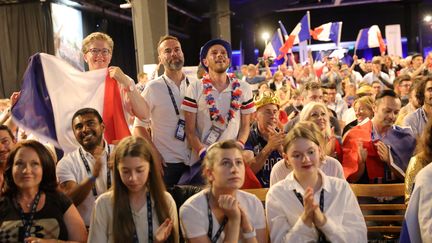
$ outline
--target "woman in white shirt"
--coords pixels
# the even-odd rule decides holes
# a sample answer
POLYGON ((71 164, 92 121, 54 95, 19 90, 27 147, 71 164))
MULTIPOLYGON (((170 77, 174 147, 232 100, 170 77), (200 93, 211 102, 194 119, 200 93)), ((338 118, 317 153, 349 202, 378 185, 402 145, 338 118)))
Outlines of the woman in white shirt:
POLYGON ((175 243, 179 242, 177 212, 175 203, 173 199, 165 189, 153 150, 147 141, 140 137, 127 137, 120 142, 115 151, 114 160, 114 177, 113 190, 107 192, 103 194, 96 200, 90 225, 89 242, 131 242, 135 243, 152 242, 171 242, 175 243))
POLYGON ((306 126, 298 123, 288 134, 283 142, 287 153, 286 158, 293 168, 293 172, 288 175, 285 179, 270 188, 266 198, 267 221, 269 225, 271 242, 367 242, 367 232, 365 222, 356 198, 346 181, 338 178, 327 176, 319 169, 320 162, 325 157, 319 144, 322 144, 323 136, 319 133, 314 132, 306 126))
POLYGON ((184 237, 190 243, 199 242, 266 242, 266 226, 263 206, 260 200, 255 196, 249 193, 239 190, 243 184, 245 173, 245 167, 241 152, 241 148, 233 139, 221 142, 215 143, 208 148, 206 156, 203 162, 203 174, 209 183, 209 187, 189 198, 180 208, 180 220, 184 237))
MULTIPOLYGON (((270 186, 271 186, 284 179, 293 170, 292 166, 288 163, 288 159, 285 159, 287 151, 287 147, 284 147, 284 159, 280 160, 274 165, 271 171, 270 178, 270 186)), ((322 171, 322 172, 328 176, 331 176, 343 179, 345 179, 342 166, 340 162, 334 158, 329 156, 325 156, 319 167, 322 171)), ((296 124, 301 124, 309 129, 315 133, 320 133, 320 130, 315 130, 318 128, 313 122, 305 121, 301 121, 296 124)), ((324 150, 324 145, 322 144, 320 148, 324 150)))

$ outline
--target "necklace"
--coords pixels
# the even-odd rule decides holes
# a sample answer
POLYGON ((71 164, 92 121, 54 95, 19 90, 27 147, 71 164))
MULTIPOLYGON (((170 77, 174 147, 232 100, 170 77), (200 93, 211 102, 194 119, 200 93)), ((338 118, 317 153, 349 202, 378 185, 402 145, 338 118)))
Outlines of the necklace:
POLYGON ((204 87, 203 92, 208 107, 211 120, 218 122, 223 125, 227 125, 230 121, 232 119, 235 117, 235 113, 240 109, 241 105, 240 99, 242 92, 238 79, 236 79, 234 74, 228 74, 228 76, 231 81, 231 88, 232 86, 231 97, 230 108, 225 118, 220 114, 220 110, 216 107, 216 102, 211 92, 213 88, 210 78, 208 74, 205 74, 202 81, 204 87))

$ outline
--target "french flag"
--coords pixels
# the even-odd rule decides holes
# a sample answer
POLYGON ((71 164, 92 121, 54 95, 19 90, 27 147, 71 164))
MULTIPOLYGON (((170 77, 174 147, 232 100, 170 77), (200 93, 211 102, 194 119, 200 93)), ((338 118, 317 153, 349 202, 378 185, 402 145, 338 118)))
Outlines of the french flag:
POLYGON ((356 41, 355 47, 356 51, 357 49, 361 49, 374 48, 379 47, 381 53, 385 53, 386 49, 386 46, 382 37, 381 32, 378 26, 374 25, 369 28, 365 28, 360 30, 356 41))
POLYGON ((330 22, 317 27, 313 30, 311 30, 311 35, 313 39, 323 41, 333 41, 338 46, 339 46, 341 34, 342 24, 342 22, 330 22))
POLYGON ((37 53, 30 58, 29 64, 24 75, 20 97, 12 109, 13 120, 19 127, 41 139, 50 143, 67 153, 76 149, 79 145, 74 136, 71 125, 72 116, 77 110, 87 107, 97 109, 102 116, 105 126, 104 138, 110 143, 130 135, 126 119, 127 114, 124 102, 125 93, 120 91, 119 84, 109 77, 107 69, 103 69, 87 72, 79 71, 63 60, 49 54, 37 53))
POLYGON ((310 22, 309 11, 307 11, 307 12, 303 17, 300 22, 299 22, 288 36, 285 41, 284 45, 283 45, 280 49, 284 56, 294 45, 311 38, 310 33, 310 22))
POLYGON ((265 58, 269 57, 273 57, 279 59, 283 58, 283 55, 279 55, 279 50, 282 46, 283 42, 282 37, 281 30, 278 28, 275 32, 270 40, 267 44, 264 51, 263 55, 265 58))

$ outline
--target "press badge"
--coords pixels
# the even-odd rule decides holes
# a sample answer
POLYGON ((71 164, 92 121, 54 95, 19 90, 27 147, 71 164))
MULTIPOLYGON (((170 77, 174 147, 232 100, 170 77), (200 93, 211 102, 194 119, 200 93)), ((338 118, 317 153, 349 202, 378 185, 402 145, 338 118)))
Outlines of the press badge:
POLYGON ((179 119, 178 122, 175 134, 175 138, 181 141, 184 141, 185 139, 185 121, 181 119, 179 119))
POLYGON ((223 130, 222 129, 217 127, 213 125, 212 126, 208 134, 204 140, 204 145, 205 143, 208 147, 209 146, 218 141, 221 136, 223 132, 223 130))

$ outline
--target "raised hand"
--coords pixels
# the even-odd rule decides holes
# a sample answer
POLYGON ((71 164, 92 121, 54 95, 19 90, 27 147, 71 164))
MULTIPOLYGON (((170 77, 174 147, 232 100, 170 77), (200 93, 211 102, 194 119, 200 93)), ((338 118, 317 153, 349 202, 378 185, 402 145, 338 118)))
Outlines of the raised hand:
POLYGON ((120 68, 115 66, 112 66, 108 68, 108 70, 110 77, 114 79, 119 82, 126 87, 128 87, 129 86, 131 82, 129 79, 123 72, 120 68))
POLYGON ((305 192, 303 199, 304 210, 301 216, 301 218, 306 225, 312 228, 315 216, 314 214, 316 209, 320 210, 319 209, 318 206, 315 202, 313 196, 314 192, 312 188, 310 187, 308 187, 305 192))
POLYGON ((171 219, 168 218, 157 228, 156 233, 154 237, 154 241, 157 243, 161 243, 166 241, 170 235, 173 227, 173 223, 171 219))
POLYGON ((376 149, 377 147, 377 152, 381 160, 388 164, 390 163, 390 157, 388 148, 382 141, 378 141, 375 143, 376 149))
POLYGON ((282 146, 285 135, 282 131, 276 131, 274 127, 270 126, 267 128, 269 135, 269 137, 268 142, 266 146, 267 147, 272 151, 277 150, 282 146))
POLYGON ((94 153, 95 163, 93 168, 93 172, 92 172, 94 177, 98 177, 102 168, 102 155, 104 151, 104 148, 100 146, 97 146, 95 149, 94 153))
POLYGON ((228 195, 220 195, 218 199, 218 203, 220 208, 224 211, 224 213, 228 218, 229 219, 240 220, 241 218, 241 214, 238 201, 237 200, 234 196, 228 195))

